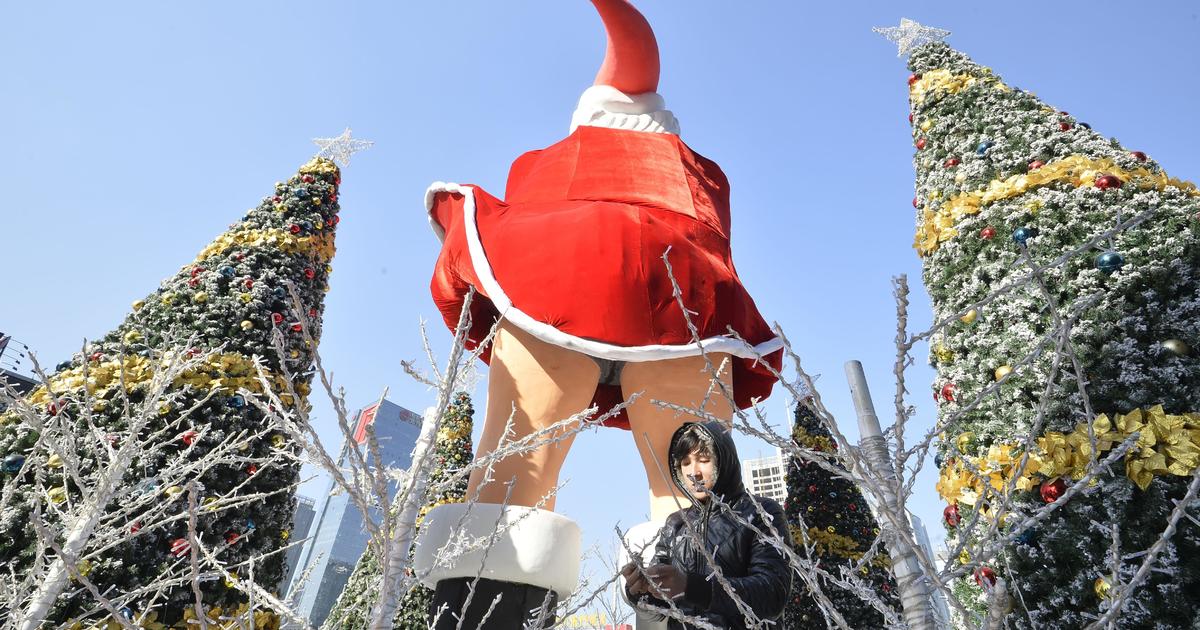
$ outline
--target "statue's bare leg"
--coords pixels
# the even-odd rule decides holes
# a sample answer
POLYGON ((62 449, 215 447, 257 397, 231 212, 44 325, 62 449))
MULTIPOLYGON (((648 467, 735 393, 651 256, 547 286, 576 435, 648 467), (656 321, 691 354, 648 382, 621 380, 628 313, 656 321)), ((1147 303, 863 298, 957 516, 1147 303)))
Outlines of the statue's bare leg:
MULTIPOLYGON (((587 408, 593 398, 599 378, 599 368, 593 360, 583 354, 544 342, 507 322, 502 322, 494 339, 489 374, 485 422, 476 457, 483 457, 495 451, 511 414, 514 433, 506 439, 507 443, 551 426, 587 408)), ((533 507, 550 495, 539 507, 554 510, 555 497, 551 494, 557 484, 560 471, 574 438, 560 430, 555 433, 562 440, 545 444, 528 453, 507 457, 494 464, 492 481, 481 488, 479 500, 484 503, 499 504, 505 502, 507 481, 516 480, 507 504, 533 507)), ((484 481, 485 469, 480 467, 471 473, 467 497, 471 497, 484 481)))
MULTIPOLYGON (((661 521, 688 502, 671 484, 668 467, 668 449, 673 432, 684 422, 700 420, 696 416, 651 404, 651 400, 671 402, 685 407, 704 410, 722 420, 730 420, 733 414, 732 406, 719 388, 709 389, 713 379, 702 356, 650 362, 629 362, 623 369, 621 378, 622 392, 627 397, 635 392, 643 392, 642 396, 627 409, 633 434, 646 471, 650 493, 651 521, 661 521)), ((718 369, 729 355, 722 353, 709 353, 709 361, 718 369)), ((731 367, 727 365, 719 378, 732 393, 731 367)))

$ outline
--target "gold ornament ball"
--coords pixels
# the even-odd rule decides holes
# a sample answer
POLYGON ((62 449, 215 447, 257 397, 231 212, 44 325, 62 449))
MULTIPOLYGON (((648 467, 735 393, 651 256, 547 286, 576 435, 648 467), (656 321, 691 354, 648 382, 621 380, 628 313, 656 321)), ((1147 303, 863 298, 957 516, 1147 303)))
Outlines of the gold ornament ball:
POLYGON ((921 123, 920 128, 924 131, 928 131, 932 126, 932 120, 927 119, 921 123))
POLYGON ((971 309, 964 314, 960 317, 960 321, 968 325, 974 323, 978 317, 978 313, 976 309, 971 309))
POLYGON ((1177 356, 1183 357, 1191 355, 1191 347, 1183 340, 1171 338, 1162 342, 1162 347, 1166 349, 1177 356))
POLYGON ((1111 587, 1110 583, 1106 578, 1100 577, 1095 580, 1094 585, 1094 591, 1099 598, 1103 599, 1107 599, 1109 595, 1111 587))
POLYGON ((47 493, 47 497, 52 503, 61 504, 67 500, 67 492, 65 487, 53 487, 47 493))
POLYGON ((999 381, 1008 375, 1012 372, 1012 367, 1008 365, 1003 365, 997 368, 996 368, 994 372, 995 380, 999 381))
POLYGON ((144 305, 144 301, 142 300, 137 300, 132 303, 132 307, 134 311, 137 311, 141 309, 144 305))
POLYGON ((125 334, 123 338, 125 342, 130 344, 135 343, 141 340, 142 336, 138 331, 130 331, 125 334))
POLYGON ((952 361, 954 357, 953 351, 943 344, 938 344, 934 351, 936 359, 940 362, 944 363, 948 363, 952 361))
POLYGON ((254 325, 252 321, 248 320, 244 320, 240 322, 240 326, 243 331, 249 331, 254 329, 254 325))
POLYGON ((248 303, 252 301, 252 295, 249 293, 239 293, 239 299, 244 303, 248 303))
POLYGON ((199 292, 193 295, 193 301, 197 303, 205 303, 208 298, 207 293, 203 292, 199 292))

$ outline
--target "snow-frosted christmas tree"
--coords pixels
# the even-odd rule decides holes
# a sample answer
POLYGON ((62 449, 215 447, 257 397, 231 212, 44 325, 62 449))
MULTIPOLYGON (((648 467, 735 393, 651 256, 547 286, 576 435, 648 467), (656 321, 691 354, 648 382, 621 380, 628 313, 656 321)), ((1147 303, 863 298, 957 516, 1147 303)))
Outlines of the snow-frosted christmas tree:
POLYGON ((45 384, 0 417, 0 455, 3 465, 0 529, 0 578, 8 594, 27 592, 46 601, 41 608, 12 600, 0 616, 32 615, 35 620, 99 619, 111 616, 77 580, 82 574, 129 621, 168 623, 197 611, 193 589, 200 589, 204 611, 233 611, 247 600, 236 581, 250 579, 271 593, 283 574, 283 553, 274 553, 289 539, 299 467, 291 440, 266 418, 267 393, 283 406, 306 405, 338 220, 339 167, 319 156, 302 167, 154 291, 133 303, 132 311, 120 325, 57 368, 45 384), (204 564, 196 580, 172 580, 196 558, 204 564), (216 573, 191 542, 209 549, 229 574, 216 573), (58 540, 63 557, 48 549, 46 540, 58 540))
MULTIPOLYGON (((898 29, 883 29, 910 55, 908 87, 915 148, 917 229, 914 245, 924 264, 924 279, 938 321, 948 323, 931 342, 931 359, 939 372, 932 392, 940 407, 939 492, 947 502, 945 514, 952 549, 959 536, 978 536, 994 525, 1003 536, 1021 516, 1074 490, 1072 497, 1045 520, 1011 538, 1011 543, 955 587, 966 602, 976 598, 999 577, 1006 580, 1014 609, 1006 621, 1017 628, 1082 628, 1122 602, 1118 628, 1191 628, 1200 608, 1200 528, 1185 521, 1169 536, 1163 536, 1176 501, 1183 498, 1200 460, 1200 363, 1193 349, 1200 343, 1200 201, 1195 186, 1171 177, 1148 154, 1101 135, 1080 119, 1010 85, 939 40, 946 34, 907 21, 898 29), (1125 455, 1080 488, 1075 482, 1136 432, 1138 438, 1125 455), (1002 496, 1013 499, 1014 513, 1002 517, 996 512, 1002 496), (1134 575, 1151 558, 1155 569, 1134 575)), ((970 556, 951 560, 971 564, 970 556)))
MULTIPOLYGON (((890 574, 891 559, 882 545, 872 550, 872 544, 879 534, 878 525, 860 491, 850 480, 836 476, 815 462, 793 460, 788 466, 785 510, 795 549, 801 557, 808 557, 807 549, 812 549, 813 557, 809 558, 838 580, 858 580, 859 585, 873 591, 876 598, 898 610, 894 582, 890 574)), ((852 628, 883 627, 883 615, 855 593, 815 574, 827 599, 852 628)), ((798 446, 827 455, 829 464, 844 470, 837 457, 837 446, 829 431, 804 401, 796 406, 792 438, 798 446)), ((796 578, 793 583, 793 592, 784 613, 783 628, 798 630, 817 627, 826 623, 827 615, 804 581, 796 578)))

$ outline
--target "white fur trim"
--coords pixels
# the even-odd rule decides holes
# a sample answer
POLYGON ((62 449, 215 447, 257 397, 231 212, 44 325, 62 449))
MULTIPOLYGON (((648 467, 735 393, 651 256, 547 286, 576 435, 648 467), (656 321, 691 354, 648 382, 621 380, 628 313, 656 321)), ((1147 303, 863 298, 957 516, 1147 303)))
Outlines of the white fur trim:
MULTIPOLYGON (((701 355, 701 351, 722 353, 753 360, 783 348, 783 339, 776 337, 750 348, 735 338, 723 335, 706 338, 697 343, 674 345, 659 344, 639 346, 619 346, 571 335, 533 318, 513 305, 495 278, 480 239, 476 222, 474 187, 436 181, 426 193, 426 209, 431 212, 434 195, 438 192, 450 192, 464 195, 464 223, 471 260, 484 292, 492 301, 501 316, 526 332, 546 342, 592 356, 615 361, 639 362, 671 359, 701 355)), ((435 231, 444 241, 444 231, 429 216, 435 231)))
POLYGON ((571 134, 580 126, 589 126, 678 135, 680 131, 679 124, 673 113, 665 108, 665 101, 659 94, 652 92, 631 95, 622 92, 614 87, 605 85, 593 85, 584 91, 572 116, 570 128, 571 134))
POLYGON ((414 554, 414 568, 424 584, 431 588, 440 580, 476 576, 501 581, 531 585, 554 590, 562 601, 577 588, 581 554, 581 531, 576 523, 557 513, 528 507, 478 503, 472 504, 457 503, 438 506, 426 514, 414 554), (452 555, 451 566, 439 566, 438 555, 452 555), (466 544, 468 549, 460 554, 457 546, 466 544))

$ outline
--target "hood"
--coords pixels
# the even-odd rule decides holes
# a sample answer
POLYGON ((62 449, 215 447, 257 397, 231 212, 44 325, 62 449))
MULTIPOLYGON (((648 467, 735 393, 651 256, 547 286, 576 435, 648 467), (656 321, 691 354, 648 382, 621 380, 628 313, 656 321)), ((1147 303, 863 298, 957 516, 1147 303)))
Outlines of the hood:
MULTIPOLYGON (((684 423, 673 434, 668 455, 672 452, 677 441, 688 427, 697 425, 711 438, 717 469, 717 478, 711 492, 725 502, 731 502, 745 491, 742 479, 741 467, 731 433, 720 422, 710 421, 703 423, 684 423)), ((669 462, 672 479, 676 487, 683 491, 684 495, 690 497, 691 493, 679 475, 679 467, 676 457, 669 455, 669 462)))

